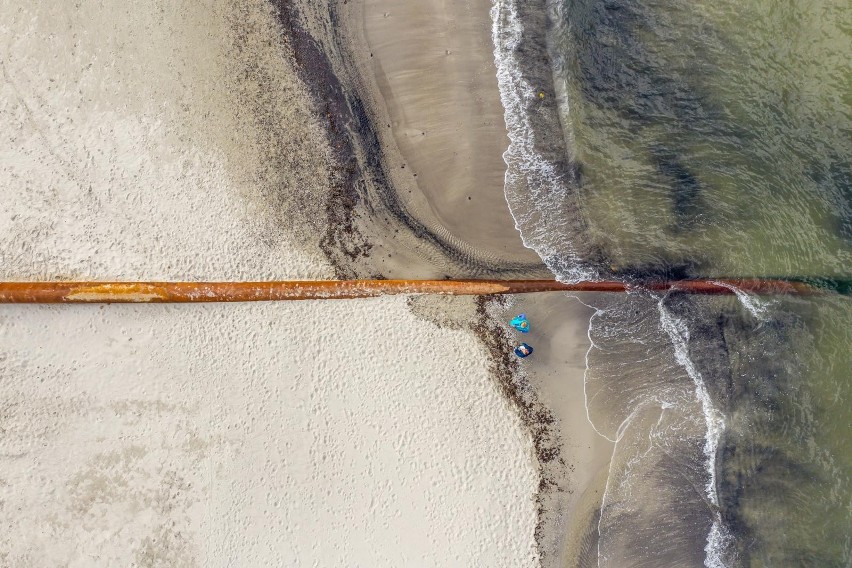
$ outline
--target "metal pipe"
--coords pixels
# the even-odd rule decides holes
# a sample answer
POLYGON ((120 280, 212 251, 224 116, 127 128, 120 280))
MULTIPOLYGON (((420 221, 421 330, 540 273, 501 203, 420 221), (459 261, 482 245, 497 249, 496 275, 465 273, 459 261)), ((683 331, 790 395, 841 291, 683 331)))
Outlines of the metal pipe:
POLYGON ((556 291, 573 292, 624 292, 634 289, 661 291, 675 290, 687 293, 721 295, 734 293, 734 289, 757 294, 810 294, 818 290, 804 283, 774 279, 701 279, 697 280, 667 281, 633 284, 616 281, 590 281, 567 284, 550 280, 370 280, 312 281, 222 282, 0 282, 0 303, 156 303, 233 302, 360 298, 399 294, 481 295, 526 293, 556 291))

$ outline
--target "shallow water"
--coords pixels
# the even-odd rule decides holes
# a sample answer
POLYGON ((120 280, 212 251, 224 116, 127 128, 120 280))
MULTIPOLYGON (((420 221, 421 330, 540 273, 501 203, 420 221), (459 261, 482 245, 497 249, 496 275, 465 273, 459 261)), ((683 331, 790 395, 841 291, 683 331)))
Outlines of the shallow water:
POLYGON ((597 564, 603 566, 852 566, 852 380, 852 298, 847 295, 852 259, 852 7, 842 0, 816 1, 563 0, 548 2, 549 27, 510 0, 497 0, 494 11, 496 56, 511 145, 507 155, 506 197, 526 245, 535 249, 561 280, 610 274, 620 278, 785 276, 831 284, 825 294, 808 298, 735 296, 720 298, 633 294, 616 298, 596 298, 586 381, 590 420, 603 435, 618 441, 600 517, 597 564), (548 88, 524 41, 547 44, 554 88, 548 88))
POLYGON ((848 61, 852 51, 852 11, 846 1, 776 3, 766 0, 711 2, 570 0, 560 12, 562 29, 553 46, 560 80, 571 108, 563 109, 563 122, 573 138, 572 151, 584 174, 579 192, 583 212, 589 224, 588 237, 602 242, 616 268, 662 264, 687 267, 691 272, 707 275, 790 275, 847 276, 852 254, 852 140, 850 136, 852 76, 848 61))

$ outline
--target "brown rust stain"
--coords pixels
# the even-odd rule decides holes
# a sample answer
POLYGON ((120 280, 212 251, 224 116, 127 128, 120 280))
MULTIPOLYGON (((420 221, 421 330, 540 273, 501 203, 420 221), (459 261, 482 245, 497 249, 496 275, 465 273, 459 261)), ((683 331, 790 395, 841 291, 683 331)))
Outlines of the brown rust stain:
POLYGON ((141 303, 156 301, 167 301, 169 295, 156 286, 143 283, 107 283, 107 284, 84 286, 72 286, 71 291, 65 295, 65 301, 76 302, 118 302, 141 303))

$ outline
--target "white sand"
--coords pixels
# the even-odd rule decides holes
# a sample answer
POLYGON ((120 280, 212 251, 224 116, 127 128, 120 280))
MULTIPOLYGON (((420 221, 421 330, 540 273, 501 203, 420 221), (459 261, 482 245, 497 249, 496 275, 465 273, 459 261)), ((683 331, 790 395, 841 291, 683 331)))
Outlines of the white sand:
POLYGON ((7 0, 0 5, 0 72, 0 175, 6 200, 0 212, 0 278, 206 279, 330 277, 317 248, 302 235, 320 232, 325 191, 329 184, 324 136, 311 113, 304 87, 294 81, 286 47, 280 44, 272 17, 261 0, 219 1, 206 6, 193 2, 173 2, 154 12, 148 2, 123 2, 36 3, 7 0), (290 254, 294 246, 303 254, 290 254))
MULTIPOLYGON (((0 566, 233 565, 258 566, 530 566, 538 563, 533 536, 538 476, 529 437, 486 373, 484 349, 465 331, 439 328, 410 314, 403 299, 252 305, 161 306, 0 306, 0 566)), ((167 3, 159 12, 144 2, 35 3, 0 0, 0 200, 0 278, 73 277, 100 278, 266 278, 325 277, 331 273, 317 251, 318 229, 311 225, 328 179, 323 141, 262 2, 167 3)))
POLYGON ((3 409, 0 478, 0 554, 7 565, 144 565, 158 558, 163 564, 329 566, 534 566, 534 495, 537 479, 529 438, 494 386, 482 364, 485 352, 465 331, 442 330, 409 314, 403 297, 372 300, 255 305, 59 307, 5 307, 2 312, 2 391, 3 409), (459 348, 459 356, 447 357, 448 347, 459 348))

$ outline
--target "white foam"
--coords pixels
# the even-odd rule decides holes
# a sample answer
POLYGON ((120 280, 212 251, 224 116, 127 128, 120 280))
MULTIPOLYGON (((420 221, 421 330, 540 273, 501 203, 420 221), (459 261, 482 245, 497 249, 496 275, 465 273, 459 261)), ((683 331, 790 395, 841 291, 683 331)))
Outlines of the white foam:
MULTIPOLYGON (((515 0, 494 0, 491 11, 495 62, 499 87, 510 144, 503 157, 507 165, 505 180, 505 197, 525 247, 535 250, 560 281, 569 282, 597 278, 590 269, 582 266, 573 246, 558 229, 565 228, 565 222, 556 216, 567 196, 566 180, 535 148, 536 134, 526 110, 537 97, 537 90, 523 77, 515 54, 522 38, 523 26, 518 16, 515 0)), ((659 306, 661 323, 674 345, 677 362, 684 367, 696 386, 696 394, 704 412, 707 431, 704 449, 709 477, 705 489, 708 499, 717 507, 715 460, 720 437, 725 425, 723 415, 714 407, 700 374, 688 357, 687 347, 689 335, 686 325, 668 312, 660 301, 659 306)), ((707 540, 705 566, 716 568, 725 566, 724 555, 732 537, 725 531, 717 512, 707 540)), ((587 394, 586 407, 588 421, 601 436, 616 443, 635 412, 622 423, 614 440, 600 431, 591 419, 587 394)), ((588 355, 595 346, 591 336, 591 320, 600 313, 599 309, 590 320, 589 333, 590 347, 586 357, 586 374, 588 370, 588 355)), ((745 306, 760 314, 759 305, 741 297, 745 306)))
POLYGON ((684 321, 671 314, 664 305, 665 297, 657 303, 662 327, 669 336, 674 347, 676 360, 686 371, 695 384, 697 398, 701 404, 707 429, 704 448, 707 472, 709 477, 705 487, 705 493, 715 509, 713 524, 707 538, 707 543, 704 550, 706 554, 704 564, 709 568, 721 568, 726 566, 724 559, 731 537, 722 524, 718 510, 719 500, 716 486, 717 480, 715 464, 719 441, 725 426, 724 416, 713 404, 701 374, 688 355, 689 330, 684 321))
POLYGON ((740 302, 751 314, 756 319, 761 322, 765 322, 767 318, 768 307, 772 304, 769 302, 764 302, 740 289, 730 284, 719 281, 713 281, 713 284, 723 287, 732 291, 737 297, 740 302))
POLYGON ((587 268, 582 267, 573 245, 563 237, 568 231, 560 231, 566 224, 556 216, 568 194, 565 181, 553 165, 535 150, 536 134, 525 109, 537 99, 537 90, 523 78, 515 52, 522 38, 523 28, 513 0, 495 0, 491 10, 494 54, 498 83, 510 145, 502 156, 508 167, 505 176, 505 198, 525 246, 535 251, 560 281, 573 282, 595 277, 587 268))

